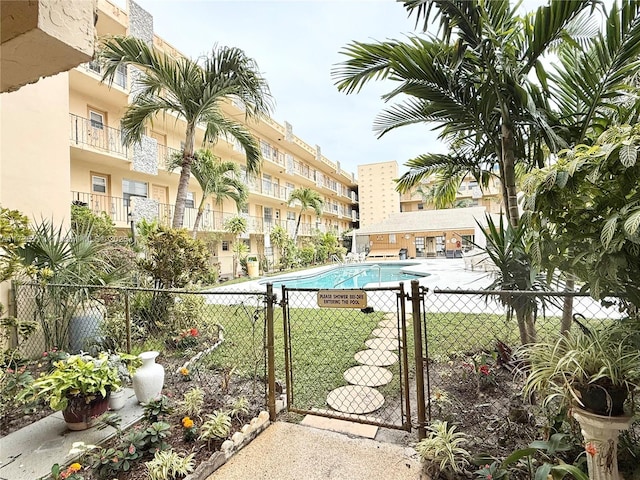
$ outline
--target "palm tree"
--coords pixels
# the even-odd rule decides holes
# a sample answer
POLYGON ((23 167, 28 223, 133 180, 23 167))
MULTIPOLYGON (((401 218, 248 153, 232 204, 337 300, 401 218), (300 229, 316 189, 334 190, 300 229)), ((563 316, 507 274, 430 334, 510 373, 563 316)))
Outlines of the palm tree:
MULTIPOLYGON (((226 199, 234 200, 238 212, 246 204, 248 197, 248 188, 240 179, 241 171, 239 165, 231 161, 223 161, 207 149, 200 149, 194 153, 194 162, 192 166, 192 173, 198 182, 202 190, 202 198, 199 205, 193 228, 193 237, 196 237, 201 218, 204 212, 206 200, 209 196, 214 196, 215 204, 221 207, 221 213, 224 217, 223 204, 226 199)), ((179 167, 181 157, 172 161, 171 169, 179 167)))
POLYGON ((239 237, 247 231, 247 223, 246 219, 240 216, 235 216, 228 219, 225 223, 225 230, 232 234, 234 236, 233 259, 233 276, 236 277, 237 271, 237 264, 241 257, 241 255, 248 253, 248 248, 243 244, 245 243, 239 241, 239 237))
POLYGON ((210 54, 195 61, 182 57, 176 58, 152 48, 142 40, 130 37, 116 36, 104 41, 100 54, 104 69, 103 80, 111 84, 119 68, 129 65, 138 68, 142 72, 132 89, 135 93, 134 99, 127 109, 121 121, 124 142, 129 145, 140 141, 149 122, 161 114, 174 114, 186 122, 185 139, 173 223, 173 228, 182 228, 185 204, 194 156, 194 147, 197 125, 202 124, 205 128, 203 142, 215 142, 219 137, 236 140, 245 151, 248 172, 257 172, 260 166, 261 154, 258 142, 244 125, 225 116, 222 110, 223 103, 231 99, 243 105, 247 118, 257 118, 263 115, 268 115, 271 109, 271 98, 267 82, 260 74, 256 63, 238 48, 214 46, 210 54))
POLYGON ((406 163, 411 169, 398 181, 398 191, 405 192, 432 173, 440 171, 447 180, 451 177, 461 179, 471 174, 481 186, 486 186, 494 167, 498 167, 503 190, 503 199, 509 222, 516 227, 519 220, 515 167, 517 159, 531 163, 539 162, 543 157, 543 144, 553 151, 564 145, 561 138, 549 126, 546 118, 536 106, 543 91, 527 78, 534 69, 544 87, 547 81, 539 60, 553 45, 567 34, 567 30, 592 0, 552 0, 548 6, 539 8, 533 15, 519 17, 508 0, 405 0, 404 7, 424 20, 425 28, 430 20, 440 19, 440 38, 409 37, 409 42, 391 41, 372 43, 353 42, 342 51, 349 58, 333 71, 339 90, 349 93, 358 92, 369 80, 388 79, 398 83, 397 88, 382 97, 387 101, 403 96, 408 98, 382 112, 375 121, 374 128, 380 136, 402 126, 419 123, 435 123, 440 131, 440 137, 451 145, 451 152, 446 155, 425 154, 406 163))
POLYGON ((296 241, 303 212, 309 209, 313 209, 318 217, 322 212, 323 201, 319 193, 307 187, 294 189, 291 193, 288 200, 288 205, 290 205, 296 201, 298 201, 300 205, 300 209, 293 239, 294 245, 296 241))

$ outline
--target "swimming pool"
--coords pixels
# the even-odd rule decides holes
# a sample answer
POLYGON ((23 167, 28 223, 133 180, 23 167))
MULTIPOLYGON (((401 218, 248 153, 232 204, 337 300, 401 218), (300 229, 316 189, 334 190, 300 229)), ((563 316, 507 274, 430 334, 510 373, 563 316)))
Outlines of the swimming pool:
POLYGON ((283 279, 276 279, 261 281, 261 285, 272 282, 274 289, 279 289, 283 284, 289 288, 313 288, 328 289, 337 288, 346 289, 351 288, 376 287, 380 283, 392 282, 397 283, 403 281, 417 280, 429 276, 429 273, 415 273, 402 270, 416 264, 410 263, 399 263, 371 264, 350 264, 337 266, 321 272, 310 274, 303 273, 283 279))

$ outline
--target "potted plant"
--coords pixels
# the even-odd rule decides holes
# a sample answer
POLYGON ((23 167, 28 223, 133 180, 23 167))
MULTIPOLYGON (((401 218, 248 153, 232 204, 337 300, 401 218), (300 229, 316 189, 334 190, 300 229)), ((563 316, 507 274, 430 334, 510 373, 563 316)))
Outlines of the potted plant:
POLYGON ((40 398, 47 398, 51 409, 62 411, 69 430, 83 430, 91 427, 96 418, 103 414, 107 410, 110 392, 120 387, 121 382, 117 369, 110 364, 107 360, 106 354, 102 354, 98 359, 87 355, 72 355, 62 360, 54 362, 54 368, 37 379, 30 388, 31 394, 40 398))
POLYGON ((109 410, 119 410, 124 407, 126 400, 124 387, 132 384, 132 376, 137 368, 143 363, 137 356, 124 353, 113 353, 108 356, 107 363, 116 370, 120 379, 120 385, 117 389, 110 391, 109 402, 109 410))
POLYGON ((581 325, 581 329, 574 329, 559 337, 555 343, 538 343, 523 347, 530 369, 524 388, 525 393, 541 392, 546 395, 544 403, 560 396, 586 410, 600 415, 615 416, 624 414, 623 405, 630 392, 638 388, 640 384, 640 350, 634 340, 637 333, 623 321, 615 321, 610 327, 591 331, 581 325))

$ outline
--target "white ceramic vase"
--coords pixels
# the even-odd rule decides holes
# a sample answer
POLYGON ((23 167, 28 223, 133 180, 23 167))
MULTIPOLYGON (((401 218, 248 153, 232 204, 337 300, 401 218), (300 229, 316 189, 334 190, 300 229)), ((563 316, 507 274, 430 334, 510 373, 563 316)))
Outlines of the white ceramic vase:
POLYGON ((122 388, 119 389, 110 393, 109 402, 109 409, 114 411, 119 410, 124 407, 126 401, 125 390, 122 388))
POLYGON ((155 359, 160 353, 156 351, 148 351, 139 354, 139 358, 142 360, 142 364, 135 372, 132 377, 133 386, 136 397, 139 403, 144 404, 151 400, 160 396, 163 386, 165 373, 162 365, 155 363, 155 359))

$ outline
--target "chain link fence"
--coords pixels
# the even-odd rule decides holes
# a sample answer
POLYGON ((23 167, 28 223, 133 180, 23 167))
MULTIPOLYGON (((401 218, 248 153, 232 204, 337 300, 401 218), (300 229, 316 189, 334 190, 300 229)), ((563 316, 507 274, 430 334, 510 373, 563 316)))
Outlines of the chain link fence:
POLYGON ((266 294, 253 292, 213 292, 62 285, 14 284, 14 313, 18 326, 13 333, 11 341, 23 358, 36 360, 57 351, 96 354, 103 351, 137 354, 144 351, 160 351, 158 362, 165 367, 166 375, 193 381, 203 388, 228 389, 233 378, 249 384, 251 394, 266 399, 266 362, 265 339, 266 317, 266 294))

